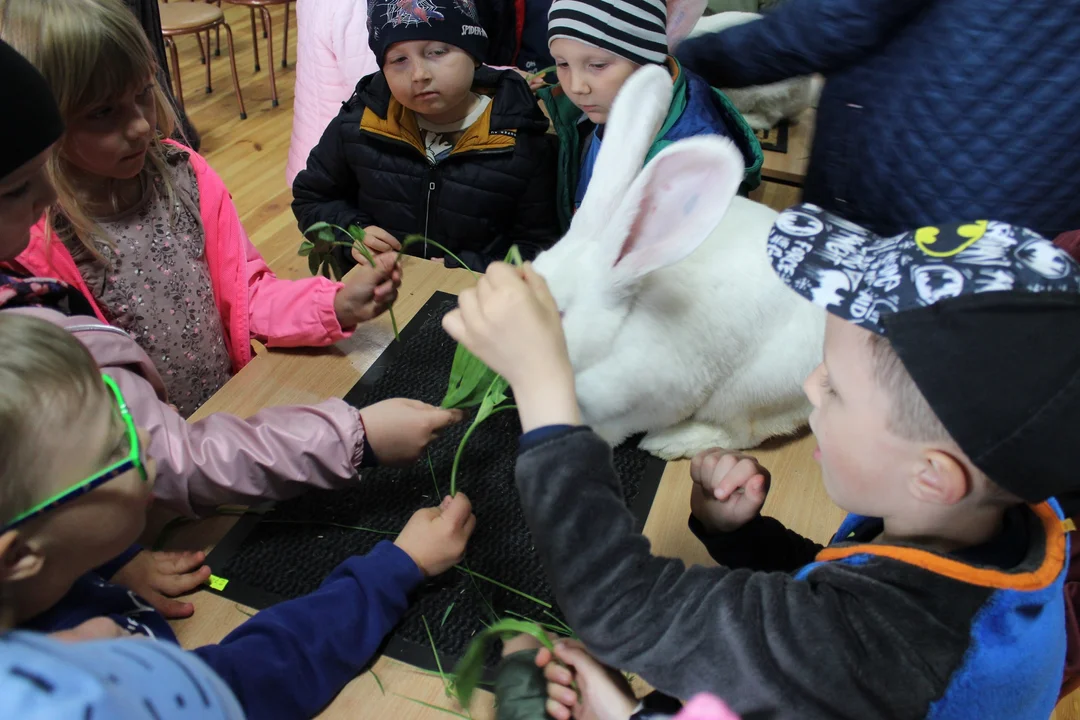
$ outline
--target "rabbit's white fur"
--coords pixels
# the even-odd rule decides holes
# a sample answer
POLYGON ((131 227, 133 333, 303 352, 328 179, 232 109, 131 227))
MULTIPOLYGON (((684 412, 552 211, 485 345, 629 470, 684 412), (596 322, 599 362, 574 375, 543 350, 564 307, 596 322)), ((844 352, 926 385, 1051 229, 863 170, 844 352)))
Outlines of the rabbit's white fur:
POLYGON ((545 277, 560 308, 583 419, 613 446, 635 433, 648 432, 640 447, 664 458, 687 457, 715 445, 735 449, 755 446, 770 436, 791 433, 806 422, 810 407, 801 390, 803 380, 821 359, 825 313, 784 286, 771 269, 765 242, 778 213, 763 205, 735 196, 744 172, 744 158, 730 140, 717 136, 694 137, 672 144, 641 168, 669 106, 673 84, 666 70, 650 65, 632 75, 617 96, 587 195, 565 238, 535 259, 535 269, 545 277))
MULTIPOLYGON (((766 85, 735 89, 724 88, 723 91, 743 116, 749 125, 756 130, 766 130, 776 126, 782 120, 795 121, 802 112, 811 105, 820 88, 811 76, 801 76, 766 85)), ((687 37, 694 37, 709 33, 714 33, 734 26, 762 19, 759 13, 729 11, 701 17, 687 37)))

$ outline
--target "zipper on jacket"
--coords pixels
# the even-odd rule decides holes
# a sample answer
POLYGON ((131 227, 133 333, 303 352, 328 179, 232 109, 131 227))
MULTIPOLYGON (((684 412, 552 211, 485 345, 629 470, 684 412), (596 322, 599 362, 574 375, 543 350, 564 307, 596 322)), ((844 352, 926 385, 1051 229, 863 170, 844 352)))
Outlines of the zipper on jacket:
POLYGON ((436 188, 436 184, 434 179, 430 179, 429 182, 425 208, 424 239, 424 259, 428 258, 428 235, 430 215, 430 204, 432 195, 436 188))

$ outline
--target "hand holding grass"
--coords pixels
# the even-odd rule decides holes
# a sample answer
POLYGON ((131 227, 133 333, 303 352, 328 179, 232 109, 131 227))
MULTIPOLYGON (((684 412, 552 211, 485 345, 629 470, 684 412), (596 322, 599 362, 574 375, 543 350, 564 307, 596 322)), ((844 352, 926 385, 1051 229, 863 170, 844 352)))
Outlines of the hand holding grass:
POLYGON ((558 308, 543 279, 527 264, 519 268, 503 263, 493 263, 474 288, 464 290, 459 296, 459 306, 443 318, 445 331, 511 384, 524 431, 552 424, 579 424, 580 416, 574 391, 573 373, 568 356, 558 308))
POLYGON ((372 319, 386 311, 396 299, 402 276, 402 269, 393 253, 375 256, 373 266, 361 265, 345 278, 343 287, 337 292, 334 301, 334 308, 339 324, 346 329, 354 327, 358 324, 372 319))
MULTIPOLYGON (((387 231, 377 226, 372 225, 364 228, 363 244, 376 256, 383 253, 396 253, 401 251, 402 247, 401 243, 387 231)), ((353 248, 352 254, 353 259, 360 264, 365 263, 368 259, 359 249, 353 248)))
POLYGON ((565 640, 555 644, 554 651, 542 649, 537 653, 536 666, 543 668, 548 690, 547 713, 557 720, 628 720, 639 704, 626 679, 618 672, 601 664, 591 656, 579 641, 565 640))
POLYGON ((169 619, 190 617, 194 612, 194 604, 173 599, 177 596, 196 590, 209 578, 211 571, 209 566, 204 565, 205 553, 201 551, 155 551, 141 550, 109 579, 113 583, 133 590, 164 616, 169 619))
POLYGON ((691 512, 710 532, 733 532, 758 515, 769 491, 771 476, 768 470, 759 464, 753 456, 732 452, 719 448, 714 448, 698 454, 691 460, 691 478, 694 484, 691 497, 691 512))
POLYGON ((476 526, 476 519, 472 512, 471 503, 465 494, 459 492, 455 497, 446 496, 439 507, 422 509, 415 512, 393 543, 410 556, 425 576, 429 577, 441 574, 463 560, 467 542, 476 526))
POLYGON ((402 398, 393 398, 363 408, 360 412, 368 442, 380 464, 391 466, 406 466, 416 461, 427 446, 438 437, 440 431, 463 418, 462 411, 435 407, 419 401, 402 398))

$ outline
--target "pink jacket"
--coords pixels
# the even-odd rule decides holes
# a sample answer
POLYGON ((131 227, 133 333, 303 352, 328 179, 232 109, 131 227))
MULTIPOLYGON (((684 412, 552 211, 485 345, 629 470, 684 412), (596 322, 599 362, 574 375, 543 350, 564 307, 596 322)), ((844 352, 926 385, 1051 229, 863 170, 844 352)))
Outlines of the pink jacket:
POLYGON ((675 720, 739 720, 738 716, 734 713, 721 701, 714 696, 705 693, 694 696, 675 717, 675 720))
POLYGON ((296 4, 297 30, 298 34, 293 127, 286 173, 287 182, 290 187, 299 171, 305 168, 310 151, 315 147, 330 121, 337 115, 342 103, 349 99, 360 79, 379 70, 376 59, 368 46, 366 1, 362 0, 299 0, 296 4))
POLYGON ((334 489, 346 487, 355 482, 364 447, 364 428, 358 410, 339 399, 330 399, 313 406, 287 406, 268 408, 247 419, 219 412, 197 422, 188 423, 166 403, 163 383, 150 358, 125 332, 91 317, 70 317, 46 308, 13 308, 1 312, 31 315, 54 323, 69 330, 89 351, 103 371, 115 380, 132 411, 136 424, 150 433, 149 455, 157 460, 158 472, 153 494, 173 509, 188 516, 206 512, 221 504, 247 504, 261 500, 279 500, 295 496, 312 487, 334 489))
MULTIPOLYGON (((215 302, 222 320, 226 343, 235 372, 248 363, 252 356, 250 340, 254 338, 271 347, 326 346, 350 335, 341 328, 334 309, 334 298, 341 285, 321 277, 292 281, 277 278, 247 237, 229 193, 222 180, 201 156, 185 147, 189 153, 199 192, 201 217, 205 232, 205 249, 215 302)), ((59 242, 46 243, 44 218, 32 228, 29 246, 11 263, 29 275, 60 279, 77 288, 91 303, 99 320, 105 318, 79 272, 69 251, 59 242)))

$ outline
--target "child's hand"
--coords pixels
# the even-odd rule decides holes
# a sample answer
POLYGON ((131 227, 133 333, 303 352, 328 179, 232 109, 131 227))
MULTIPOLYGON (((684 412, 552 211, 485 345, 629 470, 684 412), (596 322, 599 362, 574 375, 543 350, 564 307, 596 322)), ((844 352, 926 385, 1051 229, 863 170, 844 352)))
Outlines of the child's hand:
MULTIPOLYGON (((372 225, 365 228, 364 243, 367 248, 375 255, 391 252, 395 253, 401 250, 401 243, 389 233, 381 228, 372 225)), ((353 258, 360 264, 366 264, 367 260, 355 247, 352 251, 353 258)))
POLYGON ((536 666, 543 668, 545 677, 548 681, 548 699, 546 709, 549 715, 557 720, 628 720, 637 707, 638 702, 626 679, 619 673, 597 662, 585 649, 581 643, 571 640, 556 642, 554 656, 546 649, 542 649, 537 653, 536 666), (577 690, 571 685, 576 681, 577 690))
POLYGON ((732 532, 758 515, 767 495, 771 478, 769 471, 760 465, 754 457, 715 448, 700 453, 691 460, 691 478, 694 484, 691 499, 691 512, 710 532, 732 532))
POLYGON ((573 388, 573 375, 562 330, 559 310, 544 281, 528 264, 520 268, 503 263, 492 263, 474 288, 464 290, 459 296, 459 307, 443 317, 443 328, 509 383, 512 388, 525 431, 549 424, 577 424, 580 420, 573 388))
POLYGON ((144 550, 136 555, 113 576, 110 581, 133 590, 167 618, 184 618, 193 615, 194 607, 191 603, 174 600, 173 597, 198 589, 211 575, 210 567, 202 564, 206 555, 201 551, 155 552, 144 550))
POLYGON ((446 496, 438 508, 424 508, 415 512, 393 543, 407 553, 427 577, 439 575, 460 562, 464 555, 467 542, 477 524, 469 500, 464 493, 459 492, 454 497, 446 496))
POLYGON ((528 82, 530 89, 534 92, 544 87, 546 83, 543 75, 536 75, 535 78, 532 74, 515 67, 515 71, 528 82))
POLYGON ((361 410, 361 417, 368 442, 380 465, 397 466, 406 466, 416 461, 424 449, 435 439, 443 428, 460 421, 463 417, 463 411, 439 408, 419 401, 402 398, 393 398, 376 403, 361 410))
POLYGON ((370 266, 364 261, 346 278, 343 286, 337 293, 334 299, 334 309, 340 326, 347 329, 378 316, 393 304, 396 299, 402 276, 401 266, 396 262, 396 255, 391 252, 375 256, 375 267, 370 266))
POLYGON ((111 618, 100 616, 86 621, 71 629, 48 634, 51 638, 66 642, 80 642, 92 640, 115 639, 131 637, 131 633, 117 625, 111 618))

